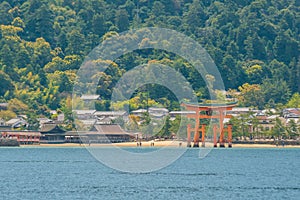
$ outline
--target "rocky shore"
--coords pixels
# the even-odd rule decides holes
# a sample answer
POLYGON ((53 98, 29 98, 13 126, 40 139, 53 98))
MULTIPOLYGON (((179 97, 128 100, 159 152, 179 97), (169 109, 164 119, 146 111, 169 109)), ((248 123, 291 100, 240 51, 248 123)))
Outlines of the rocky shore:
POLYGON ((254 144, 260 144, 265 145, 263 144, 272 145, 294 145, 292 146, 300 145, 300 141, 296 140, 281 140, 277 141, 279 140, 265 141, 260 140, 258 141, 252 140, 252 141, 250 140, 248 141, 233 141, 233 144, 245 144, 249 145, 254 144))
POLYGON ((13 139, 0 138, 0 146, 20 146, 17 140, 13 139))

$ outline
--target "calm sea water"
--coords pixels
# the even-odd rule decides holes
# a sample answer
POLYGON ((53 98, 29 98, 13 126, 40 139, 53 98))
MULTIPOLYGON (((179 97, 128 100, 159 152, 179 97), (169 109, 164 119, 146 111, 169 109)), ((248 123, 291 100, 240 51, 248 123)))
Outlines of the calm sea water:
POLYGON ((198 159, 199 149, 190 149, 178 160, 168 167, 156 172, 144 174, 133 174, 118 172, 103 165, 93 158, 85 148, 0 148, 0 199, 99 199, 103 200, 120 199, 136 200, 143 199, 161 199, 165 200, 172 199, 223 199, 227 198, 234 199, 299 199, 300 195, 300 149, 213 149, 205 159, 198 159))

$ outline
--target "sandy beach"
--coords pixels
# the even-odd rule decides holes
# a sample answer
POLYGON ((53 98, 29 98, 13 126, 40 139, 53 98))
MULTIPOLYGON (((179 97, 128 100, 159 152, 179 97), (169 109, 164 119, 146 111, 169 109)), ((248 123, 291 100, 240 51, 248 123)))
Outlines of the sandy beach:
MULTIPOLYGON (((127 142, 123 143, 103 144, 90 144, 92 145, 84 144, 73 143, 55 144, 47 144, 27 145, 21 145, 21 147, 137 147, 137 143, 135 142, 127 142)), ((284 145, 286 146, 279 145, 279 146, 267 144, 233 144, 233 148, 300 148, 300 146, 298 145, 284 145)), ((181 148, 186 148, 187 144, 186 142, 178 141, 154 141, 154 147, 160 147, 181 148)), ((143 141, 142 144, 141 148, 153 147, 153 146, 151 146, 151 141, 143 141)), ((206 144, 206 148, 213 148, 213 144, 208 142, 206 144)), ((225 144, 225 147, 228 148, 228 144, 225 144)))

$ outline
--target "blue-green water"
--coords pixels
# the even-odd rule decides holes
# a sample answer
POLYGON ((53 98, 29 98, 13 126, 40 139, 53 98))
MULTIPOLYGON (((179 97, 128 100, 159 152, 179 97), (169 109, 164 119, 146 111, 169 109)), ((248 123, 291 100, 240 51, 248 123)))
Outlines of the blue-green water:
POLYGON ((172 199, 253 199, 299 199, 300 193, 300 149, 216 149, 211 151, 205 159, 198 159, 199 149, 190 149, 177 161, 168 167, 156 172, 144 174, 132 174, 119 172, 106 167, 93 158, 84 148, 0 148, 0 199, 109 199, 126 199, 130 200, 149 199, 161 199, 165 200, 172 199))

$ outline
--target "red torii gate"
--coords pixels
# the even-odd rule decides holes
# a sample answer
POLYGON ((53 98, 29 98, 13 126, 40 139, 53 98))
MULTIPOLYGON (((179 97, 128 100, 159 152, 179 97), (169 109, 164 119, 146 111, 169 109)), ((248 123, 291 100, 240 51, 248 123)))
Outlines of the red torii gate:
POLYGON ((187 117, 195 119, 196 123, 194 128, 191 127, 191 124, 188 124, 187 129, 187 146, 191 148, 191 131, 194 131, 194 141, 193 139, 194 147, 199 147, 200 133, 201 130, 202 135, 201 139, 202 147, 205 147, 205 132, 206 124, 200 124, 200 119, 219 119, 219 128, 216 124, 213 125, 214 141, 214 147, 217 147, 217 133, 218 131, 220 136, 219 141, 220 147, 225 147, 224 134, 225 130, 228 134, 228 147, 231 148, 232 146, 232 125, 228 124, 225 128, 223 122, 224 118, 231 118, 231 115, 228 115, 224 112, 231 110, 236 106, 236 102, 231 102, 224 104, 190 104, 182 103, 182 106, 186 108, 186 110, 195 112, 195 114, 188 114, 187 117), (206 112, 204 114, 200 112, 206 112))

